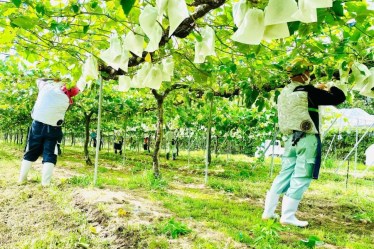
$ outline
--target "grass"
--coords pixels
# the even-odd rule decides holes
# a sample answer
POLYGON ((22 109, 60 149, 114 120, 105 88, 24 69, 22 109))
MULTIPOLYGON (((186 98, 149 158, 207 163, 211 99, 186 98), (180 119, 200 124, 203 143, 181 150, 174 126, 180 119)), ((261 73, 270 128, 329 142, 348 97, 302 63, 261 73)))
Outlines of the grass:
POLYGON ((176 221, 174 218, 168 219, 170 220, 165 221, 159 225, 159 229, 161 233, 166 235, 166 236, 174 239, 182 235, 185 235, 191 233, 192 230, 187 227, 186 225, 181 222, 176 221))
MULTIPOLYGON (((152 201, 157 205, 161 205, 172 213, 174 218, 156 222, 150 227, 130 227, 124 231, 128 234, 135 233, 144 240, 148 248, 174 248, 170 241, 175 236, 187 237, 191 248, 223 248, 226 244, 218 238, 211 239, 197 236, 201 231, 192 225, 192 221, 246 246, 256 248, 307 248, 311 245, 300 241, 318 237, 328 248, 374 248, 374 209, 372 204, 374 200, 374 170, 370 168, 365 176, 357 177, 350 176, 346 188, 346 176, 342 165, 340 174, 335 173, 334 161, 328 160, 327 167, 323 167, 319 181, 313 181, 300 206, 299 216, 310 221, 311 226, 307 228, 283 227, 277 222, 261 220, 261 216, 264 196, 280 167, 280 158, 275 158, 273 176, 269 178, 270 168, 270 159, 261 161, 242 155, 230 155, 228 162, 225 155, 213 156, 213 162, 209 169, 209 179, 207 185, 204 184, 204 171, 203 152, 192 152, 189 167, 187 155, 184 151, 176 161, 167 161, 162 154, 160 160, 162 179, 155 179, 152 174, 151 159, 149 153, 126 151, 125 163, 121 156, 103 151, 100 156, 100 164, 98 178, 98 188, 113 189, 134 192, 152 201)), ((70 207, 69 200, 65 200, 63 193, 79 188, 92 188, 93 167, 85 166, 81 148, 65 147, 63 157, 59 158, 58 166, 76 173, 74 176, 48 190, 47 195, 51 203, 59 204, 66 213, 75 214, 67 220, 82 227, 84 236, 70 230, 54 232, 37 237, 35 246, 25 248, 47 248, 46 244, 74 245, 80 243, 92 245, 95 238, 88 232, 84 232, 88 225, 77 211, 70 207)), ((15 146, 10 153, 0 149, 0 159, 2 164, 16 172, 20 154, 15 146)), ((7 189, 13 186, 10 180, 0 179, 0 188, 7 189)), ((20 195, 21 201, 27 200, 29 192, 25 190, 20 195)), ((360 163, 356 169, 361 173, 366 167, 360 163)), ((105 247, 105 241, 98 240, 101 245, 105 247)), ((24 242, 31 241, 26 237, 22 237, 24 242)), ((235 247, 233 242, 228 248, 235 247)))

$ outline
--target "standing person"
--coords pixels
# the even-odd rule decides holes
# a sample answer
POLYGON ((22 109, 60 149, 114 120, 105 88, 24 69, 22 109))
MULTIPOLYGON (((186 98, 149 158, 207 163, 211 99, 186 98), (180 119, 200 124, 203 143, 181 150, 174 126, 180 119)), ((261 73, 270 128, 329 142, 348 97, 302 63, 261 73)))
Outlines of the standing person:
POLYGON ((169 160, 170 156, 170 151, 172 154, 173 149, 172 145, 173 135, 172 131, 167 128, 169 127, 166 127, 165 139, 166 147, 166 159, 169 160))
POLYGON ((103 147, 104 145, 103 137, 101 137, 100 140, 99 150, 100 152, 103 147))
POLYGON ((114 142, 114 146, 115 154, 117 154, 117 150, 118 150, 120 155, 122 155, 122 150, 123 140, 124 142, 123 137, 119 137, 118 142, 114 142))
POLYGON ((90 135, 91 139, 90 141, 90 145, 92 140, 93 143, 93 147, 96 147, 97 140, 96 139, 97 135, 95 131, 92 131, 90 135))
POLYGON ((151 150, 150 152, 151 141, 151 135, 149 135, 148 138, 147 149, 150 154, 151 150))
POLYGON ((44 79, 38 79, 37 84, 39 91, 38 96, 31 114, 32 119, 33 119, 27 143, 27 145, 21 166, 19 179, 19 183, 24 183, 27 179, 27 175, 32 165, 38 158, 41 154, 43 156, 42 181, 42 185, 45 186, 49 185, 51 180, 54 167, 57 161, 58 150, 57 145, 58 141, 61 141, 63 135, 61 125, 63 124, 65 114, 70 105, 73 104, 72 97, 76 96, 79 92, 79 87, 74 87, 68 90, 65 84, 62 86, 52 80, 44 79))
POLYGON ((148 151, 149 149, 149 137, 147 136, 148 137, 144 137, 143 147, 144 151, 148 151))
POLYGON ((171 142, 172 150, 172 160, 176 160, 177 154, 177 141, 174 137, 171 142))
POLYGON ((337 105, 345 101, 345 95, 339 88, 335 87, 328 88, 323 84, 315 86, 308 84, 310 80, 310 65, 306 60, 298 58, 288 70, 292 82, 284 88, 278 98, 278 115, 280 131, 288 136, 285 146, 285 150, 282 159, 282 167, 280 173, 275 179, 271 187, 266 196, 264 211, 262 217, 263 219, 278 218, 278 216, 275 212, 280 195, 285 193, 282 203, 282 210, 280 222, 285 225, 287 224, 302 227, 308 226, 308 222, 299 220, 294 216, 304 193, 308 188, 312 179, 318 179, 321 157, 321 142, 319 134, 319 119, 318 106, 323 105, 337 105))

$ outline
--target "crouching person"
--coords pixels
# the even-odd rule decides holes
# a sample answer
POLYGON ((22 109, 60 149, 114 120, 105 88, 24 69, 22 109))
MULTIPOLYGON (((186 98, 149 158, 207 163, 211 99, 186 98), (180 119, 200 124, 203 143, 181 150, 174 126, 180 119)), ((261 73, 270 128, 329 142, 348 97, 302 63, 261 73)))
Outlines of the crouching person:
POLYGON ((313 179, 318 179, 319 170, 321 159, 321 147, 318 106, 323 105, 337 105, 345 101, 345 94, 338 88, 334 87, 328 88, 322 84, 315 87, 308 84, 310 79, 309 77, 310 69, 308 63, 303 59, 299 59, 289 70, 291 81, 282 91, 278 98, 278 118, 280 131, 288 136, 282 158, 282 167, 280 173, 275 179, 271 187, 266 196, 264 211, 262 217, 264 219, 278 218, 279 217, 275 212, 280 195, 284 194, 282 205, 280 221, 282 225, 292 225, 300 227, 304 227, 308 225, 307 221, 298 220, 295 215, 304 193, 308 188, 313 179))
POLYGON ((76 96, 79 92, 79 88, 75 87, 67 89, 66 85, 62 85, 51 80, 47 79, 39 79, 37 82, 39 93, 32 112, 31 116, 33 120, 29 134, 26 148, 21 167, 19 179, 18 183, 23 183, 27 181, 27 176, 33 162, 37 160, 39 156, 43 156, 42 180, 41 182, 43 186, 49 186, 52 176, 54 167, 57 161, 58 148, 57 145, 58 141, 61 141, 63 135, 61 127, 63 123, 65 114, 69 106, 73 104, 72 97, 76 96))

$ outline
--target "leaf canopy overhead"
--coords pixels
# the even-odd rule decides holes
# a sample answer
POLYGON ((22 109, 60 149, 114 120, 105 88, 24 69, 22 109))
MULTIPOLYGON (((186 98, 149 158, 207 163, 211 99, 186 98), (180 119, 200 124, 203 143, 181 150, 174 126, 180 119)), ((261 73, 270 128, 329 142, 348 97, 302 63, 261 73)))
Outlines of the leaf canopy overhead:
MULTIPOLYGON (((191 18, 186 19, 173 36, 169 37, 169 21, 167 15, 161 20, 163 34, 159 49, 152 53, 143 53, 142 57, 131 54, 128 76, 133 76, 144 61, 151 59, 153 63, 160 62, 163 58, 172 56, 175 63, 175 75, 171 82, 163 82, 161 90, 170 89, 174 84, 187 85, 191 88, 223 95, 238 89, 244 95, 243 102, 248 106, 254 105, 259 111, 270 108, 270 104, 277 95, 277 91, 269 93, 284 84, 287 78, 284 68, 293 59, 298 56, 306 58, 314 64, 314 73, 318 81, 328 82, 340 71, 349 72, 354 61, 373 67, 373 5, 368 1, 334 1, 332 8, 317 9, 318 21, 314 23, 289 22, 288 26, 291 34, 288 38, 269 41, 262 41, 260 45, 247 45, 232 41, 231 37, 238 28, 234 25, 232 10, 234 1, 216 0, 186 0, 191 18), (202 40, 200 29, 207 26, 213 28, 215 35, 215 46, 216 56, 208 56, 204 63, 194 64, 195 43, 202 40)), ((109 39, 114 32, 121 37, 131 31, 135 32, 141 12, 147 4, 156 5, 156 1, 123 1, 119 0, 99 1, 53 1, 5 0, 0 2, 0 52, 8 55, 0 72, 1 83, 18 81, 20 88, 25 77, 31 78, 47 76, 60 77, 64 75, 71 75, 74 84, 82 74, 82 66, 89 53, 98 58, 99 53, 109 47, 109 39)), ((151 107, 152 98, 148 89, 132 91, 126 98, 132 98, 146 109, 151 107)), ((118 75, 127 74, 121 70, 114 70, 99 59, 100 70, 104 78, 116 80, 118 75)), ((181 88, 179 93, 173 94, 174 101, 169 104, 188 103, 197 95, 181 88)), ((269 1, 247 0, 249 6, 263 10, 269 1)), ((355 83, 351 76, 347 84, 355 83)), ((145 48, 149 40, 146 36, 144 46, 145 48)), ((109 84, 117 84, 114 80, 109 84)))

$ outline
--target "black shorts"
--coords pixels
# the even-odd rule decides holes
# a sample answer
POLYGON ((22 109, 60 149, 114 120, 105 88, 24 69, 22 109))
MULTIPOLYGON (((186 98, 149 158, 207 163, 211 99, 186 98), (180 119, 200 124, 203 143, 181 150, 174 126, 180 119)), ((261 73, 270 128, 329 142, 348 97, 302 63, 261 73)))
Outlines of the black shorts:
POLYGON ((33 162, 37 160, 39 156, 43 155, 43 163, 48 162, 56 164, 58 151, 57 144, 58 141, 61 141, 63 135, 61 127, 48 125, 34 120, 31 127, 27 144, 26 150, 24 155, 24 159, 33 162))

